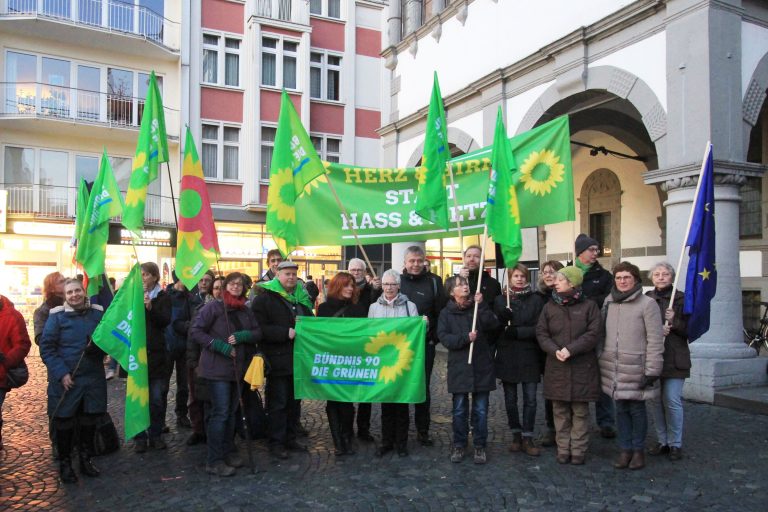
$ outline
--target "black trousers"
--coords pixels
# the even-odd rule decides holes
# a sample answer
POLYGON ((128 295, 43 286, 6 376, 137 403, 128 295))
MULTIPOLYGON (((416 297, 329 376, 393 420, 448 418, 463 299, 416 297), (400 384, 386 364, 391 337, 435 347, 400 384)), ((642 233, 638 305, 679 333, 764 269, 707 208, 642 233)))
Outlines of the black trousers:
POLYGON ((372 403, 360 403, 357 405, 356 418, 357 428, 358 434, 362 432, 365 433, 370 433, 370 427, 372 408, 372 403))
POLYGON ((382 446, 404 446, 407 444, 409 421, 409 409, 408 404, 392 403, 381 403, 381 410, 382 440, 382 446))
POLYGON ((283 444, 296 440, 296 426, 300 412, 299 403, 294 397, 293 375, 285 376, 271 376, 267 379, 266 388, 266 395, 268 419, 269 445, 283 444))
POLYGON ((430 391, 430 387, 431 375, 433 370, 436 351, 435 350, 435 345, 431 343, 427 343, 425 351, 425 368, 426 390, 426 397, 425 401, 414 406, 415 412, 415 424, 418 433, 423 434, 428 433, 430 424, 430 406, 431 402, 430 391))

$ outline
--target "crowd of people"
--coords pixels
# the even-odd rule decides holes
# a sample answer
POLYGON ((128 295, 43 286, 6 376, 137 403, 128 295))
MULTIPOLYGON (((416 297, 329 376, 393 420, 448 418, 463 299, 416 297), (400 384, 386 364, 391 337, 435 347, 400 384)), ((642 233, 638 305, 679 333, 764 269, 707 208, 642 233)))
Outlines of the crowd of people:
MULTIPOLYGON (((320 290, 311 280, 304 284, 298 277, 298 265, 272 250, 268 255, 269 270, 255 282, 239 271, 218 277, 209 271, 191 291, 179 280, 163 288, 156 263, 141 264, 145 296, 150 427, 132 440, 136 453, 165 449, 166 413, 172 373, 176 373, 175 415, 178 426, 190 430, 187 445, 207 444, 206 470, 213 475, 231 476, 245 463, 235 444, 237 430, 253 437, 256 429, 248 424, 254 409, 261 410, 270 455, 281 460, 308 449, 300 439, 308 434, 301 421, 302 405, 294 393, 293 363, 297 316, 364 318, 422 317, 427 324, 425 343, 426 401, 412 405, 417 443, 432 447, 429 386, 438 343, 447 349, 447 390, 452 396, 452 463, 464 461, 471 441, 474 464, 487 463, 489 394, 501 385, 512 440, 508 451, 539 457, 543 447, 555 446, 557 463, 583 465, 589 452, 590 402, 595 402, 595 417, 600 436, 618 439, 617 469, 644 467, 646 454, 678 460, 682 457, 683 406, 680 396, 691 366, 681 296, 669 308, 675 269, 661 261, 648 272, 653 288, 643 295, 640 269, 627 261, 617 264, 610 273, 598 263, 599 243, 583 233, 576 238, 573 265, 548 260, 540 265, 538 283, 531 282, 531 271, 520 263, 507 270, 504 286, 481 268, 481 247, 472 245, 463 252, 464 268, 444 281, 429 270, 424 249, 415 245, 405 251, 403 270, 388 269, 378 278, 366 272, 366 263, 355 257, 320 290), (266 359, 267 375, 263 409, 260 395, 242 384, 248 364, 257 352, 266 359), (543 381, 545 429, 536 437, 537 394, 543 381), (648 425, 646 401, 653 417, 657 441, 646 451, 648 425)), ((88 299, 82 282, 54 273, 44 279, 44 302, 34 314, 34 338, 48 372, 48 412, 52 440, 64 482, 78 481, 71 462, 76 443, 80 474, 93 477, 100 473, 92 461, 95 420, 107 410, 107 379, 114 377, 114 366, 103 367, 105 354, 90 339, 107 305, 88 299)), ((359 442, 376 442, 371 429, 372 404, 328 401, 325 408, 335 456, 354 455, 359 442)), ((6 371, 19 365, 31 347, 24 320, 10 301, 0 295, 0 412, 8 388, 6 371)), ((391 452, 408 457, 409 404, 381 403, 380 440, 375 451, 377 458, 391 452)))

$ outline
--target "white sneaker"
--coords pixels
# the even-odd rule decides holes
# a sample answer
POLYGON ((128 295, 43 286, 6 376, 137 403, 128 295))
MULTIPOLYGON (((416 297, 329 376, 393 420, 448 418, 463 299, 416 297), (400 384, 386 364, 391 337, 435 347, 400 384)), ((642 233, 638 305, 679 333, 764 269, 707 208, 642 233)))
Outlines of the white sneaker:
POLYGON ((114 378, 115 374, 115 370, 114 370, 110 368, 106 370, 106 375, 105 373, 106 380, 110 380, 114 378))

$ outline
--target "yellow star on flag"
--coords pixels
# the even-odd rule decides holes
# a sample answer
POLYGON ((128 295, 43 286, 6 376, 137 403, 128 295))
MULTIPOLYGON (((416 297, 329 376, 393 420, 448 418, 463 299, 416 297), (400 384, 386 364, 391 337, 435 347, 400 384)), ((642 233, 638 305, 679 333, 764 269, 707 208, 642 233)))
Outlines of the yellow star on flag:
POLYGON ((706 267, 704 267, 702 272, 701 272, 697 274, 701 275, 703 280, 708 280, 711 273, 711 272, 706 269, 706 267))

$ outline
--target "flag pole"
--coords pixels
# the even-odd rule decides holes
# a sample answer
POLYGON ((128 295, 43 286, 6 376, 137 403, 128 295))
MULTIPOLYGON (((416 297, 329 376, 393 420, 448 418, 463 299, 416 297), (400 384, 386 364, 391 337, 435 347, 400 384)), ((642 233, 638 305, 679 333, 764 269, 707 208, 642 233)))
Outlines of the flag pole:
MULTIPOLYGON (((685 234, 682 240, 682 245, 676 269, 675 278, 669 304, 667 309, 672 309, 675 298, 675 293, 677 290, 679 278, 685 252, 685 248, 692 224, 695 208, 701 189, 702 179, 707 163, 707 156, 710 150, 711 142, 707 141, 706 147, 694 196, 685 234)), ((668 320, 665 324, 669 324, 668 320)))
POLYGON ((174 220, 177 232, 178 233, 179 226, 178 225, 178 216, 176 207, 175 203, 175 199, 173 187, 173 183, 171 175, 170 167, 168 162, 165 162, 168 173, 168 177, 171 197, 174 216, 174 220))
MULTIPOLYGON (((485 224, 483 235, 483 242, 481 248, 481 258, 478 275, 478 281, 475 294, 481 291, 482 276, 484 271, 485 253, 485 248, 487 243, 488 229, 487 224, 485 224)), ((475 331, 477 323, 477 319, 479 304, 476 300, 474 306, 473 318, 471 331, 469 332, 475 331)), ((467 364, 472 364, 474 343, 470 343, 470 347, 467 364)))
POLYGON ((454 181, 454 176, 453 172, 452 165, 449 160, 447 164, 449 171, 449 176, 454 205, 454 210, 456 217, 456 223, 459 237, 460 241, 460 247, 462 251, 464 247, 462 230, 461 223, 461 218, 458 207, 458 203, 454 181))
POLYGON ((331 182, 330 177, 326 180, 333 195, 355 239, 357 245, 360 249, 368 266, 371 270, 375 279, 377 274, 375 269, 371 263, 365 250, 359 239, 357 232, 349 218, 348 214, 336 191, 331 182))

